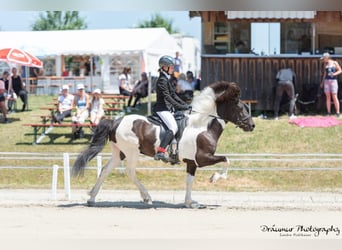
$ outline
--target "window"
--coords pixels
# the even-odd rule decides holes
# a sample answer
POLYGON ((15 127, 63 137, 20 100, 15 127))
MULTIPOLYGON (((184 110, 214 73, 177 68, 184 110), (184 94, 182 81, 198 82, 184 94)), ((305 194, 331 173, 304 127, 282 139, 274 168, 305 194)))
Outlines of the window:
POLYGON ((262 55, 279 54, 280 50, 280 23, 251 23, 251 47, 252 51, 260 55, 262 55))
POLYGON ((312 53, 312 39, 311 41, 312 33, 312 27, 311 23, 282 23, 281 28, 281 53, 294 53, 298 54, 305 53, 312 53))

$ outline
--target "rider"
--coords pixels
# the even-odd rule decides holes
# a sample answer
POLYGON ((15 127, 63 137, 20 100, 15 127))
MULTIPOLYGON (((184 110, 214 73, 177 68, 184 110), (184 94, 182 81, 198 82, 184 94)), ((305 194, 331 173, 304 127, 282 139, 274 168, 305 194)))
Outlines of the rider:
POLYGON ((177 96, 176 91, 176 87, 170 80, 171 76, 174 71, 174 59, 170 56, 166 55, 159 58, 159 70, 160 74, 156 84, 156 94, 157 98, 153 110, 160 118, 163 122, 166 130, 164 138, 162 138, 160 145, 156 154, 154 157, 155 160, 162 160, 165 162, 171 161, 165 156, 166 147, 170 144, 178 130, 177 124, 173 114, 176 110, 186 110, 191 109, 191 106, 186 103, 177 96))

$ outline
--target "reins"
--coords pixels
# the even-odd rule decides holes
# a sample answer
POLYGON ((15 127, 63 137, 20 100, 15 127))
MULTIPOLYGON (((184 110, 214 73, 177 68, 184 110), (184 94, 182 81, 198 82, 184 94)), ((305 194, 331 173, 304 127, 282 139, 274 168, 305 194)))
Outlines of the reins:
POLYGON ((221 117, 216 115, 212 115, 210 114, 204 113, 191 109, 189 114, 191 114, 191 112, 194 112, 199 114, 206 115, 209 117, 210 117, 222 120, 226 122, 227 122, 229 121, 221 117))
MULTIPOLYGON (((192 109, 190 112, 189 114, 191 114, 191 111, 195 112, 196 113, 197 113, 204 115, 208 115, 206 116, 210 117, 222 120, 226 123, 230 122, 229 121, 217 115, 213 115, 200 112, 192 109)), ((243 119, 237 119, 236 123, 236 127, 238 127, 242 125, 243 125, 243 121, 247 120, 248 119, 250 118, 248 117, 247 117, 243 119)))

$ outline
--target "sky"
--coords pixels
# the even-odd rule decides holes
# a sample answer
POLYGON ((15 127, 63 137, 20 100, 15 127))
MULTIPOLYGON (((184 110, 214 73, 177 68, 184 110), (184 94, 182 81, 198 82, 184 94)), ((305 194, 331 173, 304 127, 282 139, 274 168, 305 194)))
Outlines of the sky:
MULTIPOLYGON (((80 11, 80 16, 83 17, 88 25, 88 29, 105 29, 128 28, 132 28, 142 21, 150 20, 152 15, 156 13, 151 11, 80 11)), ((38 19, 39 13, 38 11, 0 11, 0 29, 3 31, 30 31, 33 23, 38 19)), ((172 20, 173 27, 179 30, 181 34, 192 36, 200 41, 201 39, 201 21, 199 17, 191 18, 191 20, 187 11, 159 11, 158 13, 168 20, 172 20)))

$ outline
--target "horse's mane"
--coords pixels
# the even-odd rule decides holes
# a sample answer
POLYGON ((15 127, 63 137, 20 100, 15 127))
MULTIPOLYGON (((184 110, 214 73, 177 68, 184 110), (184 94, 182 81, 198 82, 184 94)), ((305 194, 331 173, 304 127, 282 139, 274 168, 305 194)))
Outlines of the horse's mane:
POLYGON ((194 111, 207 114, 214 114, 216 111, 216 106, 215 101, 216 99, 215 94, 212 88, 208 87, 205 87, 200 93, 200 94, 194 97, 192 102, 191 104, 194 111))
POLYGON ((220 81, 212 84, 208 87, 211 87, 214 91, 216 95, 216 101, 217 103, 231 100, 238 100, 240 97, 240 89, 236 82, 232 82, 220 81))
POLYGON ((199 95, 195 96, 191 104, 194 111, 194 114, 190 122, 192 126, 196 126, 205 125, 208 121, 212 119, 212 116, 217 116, 216 104, 220 102, 236 99, 238 99, 240 95, 240 90, 237 84, 232 82, 219 81, 211 84, 202 90, 199 95))

